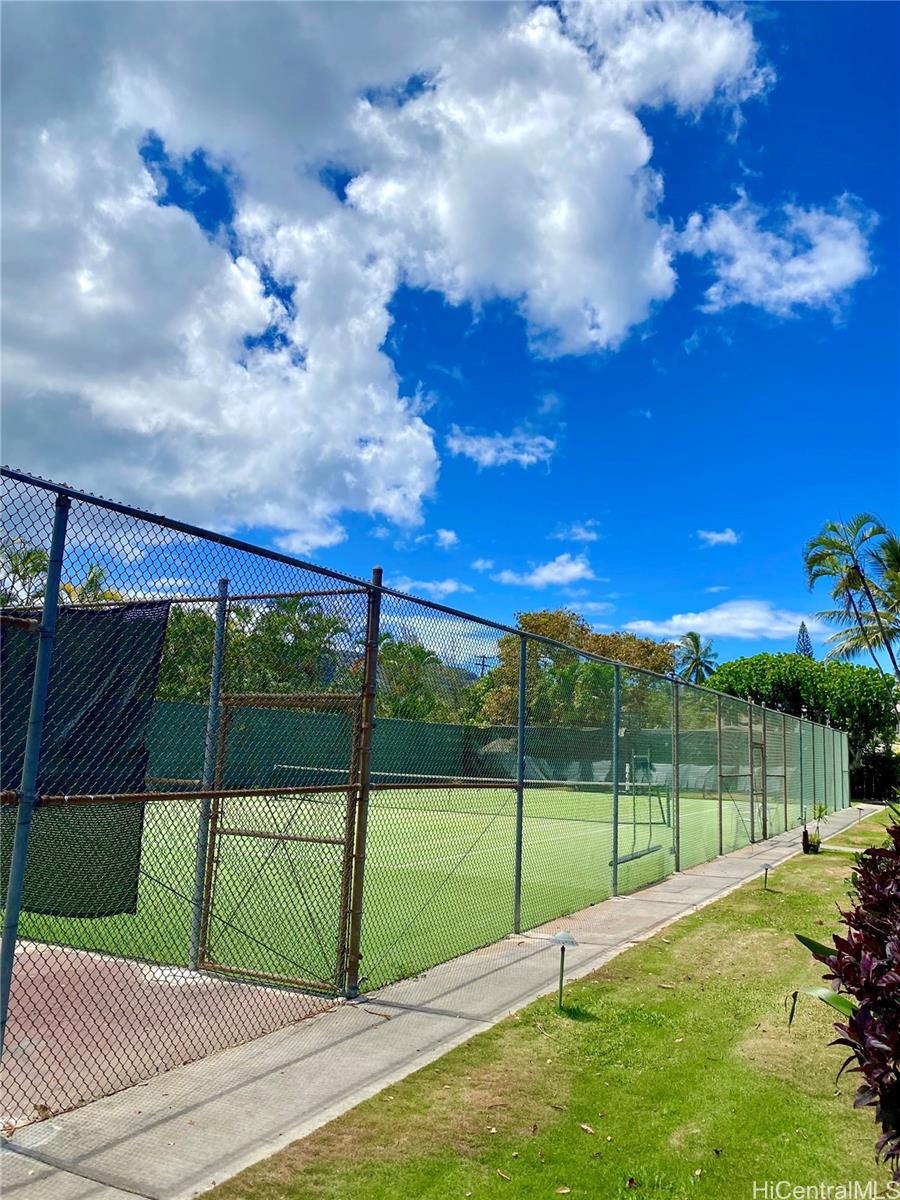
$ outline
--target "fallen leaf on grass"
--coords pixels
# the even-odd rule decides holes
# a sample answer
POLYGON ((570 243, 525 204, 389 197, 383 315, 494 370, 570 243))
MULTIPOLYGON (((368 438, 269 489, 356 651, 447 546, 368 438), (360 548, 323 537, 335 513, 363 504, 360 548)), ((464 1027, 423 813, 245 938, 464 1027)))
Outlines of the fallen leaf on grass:
POLYGON ((700 1177, 702 1173, 702 1169, 701 1168, 697 1168, 694 1172, 694 1176, 696 1177, 700 1177))
POLYGON ((671 990, 675 990, 675 985, 666 983, 660 983, 658 986, 663 989, 671 990))
POLYGON ((593 1135, 595 1131, 591 1125, 587 1123, 580 1123, 580 1128, 587 1133, 593 1135))
POLYGON ((571 1190, 568 1186, 561 1186, 555 1190, 555 1194, 560 1195, 570 1194, 571 1190))
POLYGON ((629 1189, 633 1189, 637 1187, 637 1183, 634 1177, 630 1177, 627 1181, 625 1186, 629 1189))
POLYGON ((497 1174, 503 1179, 507 1181, 511 1181, 511 1176, 498 1169, 497 1170, 497 1174))

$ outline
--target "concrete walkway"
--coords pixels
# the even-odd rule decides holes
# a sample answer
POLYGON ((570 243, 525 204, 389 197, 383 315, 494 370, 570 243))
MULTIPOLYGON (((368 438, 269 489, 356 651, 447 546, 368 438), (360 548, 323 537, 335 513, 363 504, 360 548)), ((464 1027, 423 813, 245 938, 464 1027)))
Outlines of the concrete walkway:
MULTIPOLYGON (((305 1135, 557 986, 559 946, 550 939, 555 931, 568 930, 578 942, 566 951, 567 978, 584 976, 637 941, 722 896, 798 852, 801 832, 792 831, 671 877, 636 894, 610 900, 460 958, 306 1021, 167 1073, 138 1086, 17 1132, 0 1157, 5 1200, 122 1200, 135 1195, 156 1200, 187 1200, 305 1135)), ((875 809, 859 807, 831 815, 823 824, 823 837, 833 837, 875 809)))

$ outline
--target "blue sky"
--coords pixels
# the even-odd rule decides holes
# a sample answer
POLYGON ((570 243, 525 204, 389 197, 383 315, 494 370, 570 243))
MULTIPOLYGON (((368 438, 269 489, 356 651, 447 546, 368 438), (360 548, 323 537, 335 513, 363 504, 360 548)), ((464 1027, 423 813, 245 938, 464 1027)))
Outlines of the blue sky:
MULTIPOLYGON (((627 116, 653 141, 649 164, 661 189, 652 213, 674 275, 639 294, 613 337, 589 335, 571 315, 566 272, 544 288, 558 261, 527 263, 508 284, 503 256, 539 256, 528 240, 515 189, 537 169, 512 158, 492 191, 462 171, 479 147, 452 161, 443 194, 474 213, 454 262, 454 233, 422 234, 414 202, 395 218, 392 197, 409 183, 401 167, 380 165, 387 133, 398 137, 450 88, 465 86, 464 68, 433 58, 439 30, 422 29, 409 61, 381 72, 402 82, 384 91, 370 62, 357 64, 346 85, 374 101, 370 113, 320 146, 313 125, 292 130, 291 113, 240 113, 233 129, 216 93, 200 95, 226 132, 183 118, 134 70, 113 92, 129 116, 112 121, 106 96, 69 119, 62 99, 24 97, 8 119, 93 151, 93 172, 83 183, 88 223, 109 210, 109 180, 147 169, 152 183, 137 217, 117 193, 134 233, 120 258, 134 267, 93 306, 49 332, 58 373, 22 370, 11 382, 30 396, 28 411, 4 434, 19 466, 218 526, 359 575, 380 562, 389 582, 505 622, 521 609, 572 605, 599 627, 676 634, 687 624, 713 635, 720 658, 793 647, 795 618, 826 604, 804 587, 800 548, 825 520, 869 509, 898 525, 898 450, 897 5, 836 3, 757 6, 730 31, 752 39, 754 60, 717 75, 718 100, 662 103, 616 78, 627 116), (241 430, 227 453, 204 433, 191 468, 138 427, 140 411, 166 413, 166 380, 150 385, 176 334, 135 350, 113 305, 129 287, 144 297, 143 329, 168 320, 167 291, 184 330, 187 299, 236 318, 232 366, 265 381, 258 409, 270 446, 289 428, 297 439, 296 472, 288 450, 270 469, 291 476, 285 495, 260 496, 258 478, 242 493, 241 430), (377 332, 349 384, 328 360, 320 329, 299 329, 311 305, 341 328, 347 347, 360 316, 341 307, 362 281, 378 290, 359 309, 377 332), (351 279, 333 264, 321 279, 303 237, 330 219, 364 215, 374 229, 351 279), (387 445, 374 465, 392 491, 385 495, 319 437, 318 421, 359 429, 355 452, 362 464, 384 425, 387 445), (302 421, 270 380, 280 370, 328 377, 302 421), (47 447, 38 418, 52 422, 70 388, 88 415, 73 440, 47 447), (77 346, 103 336, 136 357, 116 379, 102 378, 77 346), (799 288, 785 301, 770 262, 758 284, 753 256, 784 252, 799 288), (223 463, 234 503, 195 486, 206 456, 223 463), (818 256, 809 264, 786 205, 802 213, 818 256), (742 241, 739 260, 715 238, 716 211, 742 241), (373 390, 394 388, 404 408, 367 412, 373 390), (166 453, 176 465, 154 480, 147 464, 166 453), (851 231, 856 264, 834 266, 851 231), (383 250, 404 223, 408 248, 383 250), (259 149, 281 120, 285 125, 270 153, 259 149), (496 203, 498 224, 479 218, 496 203), (235 282, 234 262, 250 264, 235 282)), ((635 230, 625 206, 606 227, 598 214, 623 202, 602 162, 569 201, 583 205, 597 259, 583 289, 601 313, 630 287, 610 268, 609 299, 596 282, 635 230)), ((202 316, 187 359, 198 391, 210 389, 197 425, 215 421, 218 396, 210 330, 202 316)), ((140 34, 110 16, 97 53, 125 63, 140 34)), ((76 275, 82 297, 96 298, 103 268, 95 262, 76 275)), ((589 53, 625 34, 603 28, 578 35, 589 53)), ((554 166, 579 184, 579 146, 554 166)), ((11 330, 17 365, 24 360, 34 332, 11 330)), ((453 36, 500 40, 493 11, 482 28, 453 36)), ((49 203, 40 215, 51 235, 63 236, 61 215, 49 203)), ((419 198, 428 209, 428 140, 423 142, 419 198)), ((337 75, 328 46, 313 46, 310 57, 337 75)), ((94 68, 74 57, 63 68, 76 80, 94 68)), ((189 31, 212 56, 213 30, 189 31)), ((547 33, 546 60, 558 52, 559 30, 547 33)), ((22 20, 18 47, 41 34, 22 20)), ((665 86, 682 96, 678 64, 665 86)), ((95 16, 70 4, 83 30, 95 16)), ((264 72, 269 48, 259 45, 257 69, 264 72)), ((627 37, 646 36, 636 17, 627 37)), ((300 30, 300 54, 315 36, 300 30)))

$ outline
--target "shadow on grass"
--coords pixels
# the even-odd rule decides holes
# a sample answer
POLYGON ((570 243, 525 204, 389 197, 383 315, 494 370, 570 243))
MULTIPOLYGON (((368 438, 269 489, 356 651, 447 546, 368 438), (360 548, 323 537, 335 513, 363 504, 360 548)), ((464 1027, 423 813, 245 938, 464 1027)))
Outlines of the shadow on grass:
POLYGON ((599 1020, 599 1014, 588 1008, 575 1002, 574 1004, 564 1004, 562 1008, 557 1011, 557 1015, 563 1018, 579 1022, 593 1022, 599 1020))

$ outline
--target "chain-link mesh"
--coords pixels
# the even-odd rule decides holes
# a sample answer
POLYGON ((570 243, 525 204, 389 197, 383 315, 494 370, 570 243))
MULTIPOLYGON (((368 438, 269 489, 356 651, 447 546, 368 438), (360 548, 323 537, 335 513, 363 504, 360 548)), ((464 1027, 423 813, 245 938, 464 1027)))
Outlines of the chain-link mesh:
POLYGON ((752 839, 750 732, 750 709, 744 702, 728 697, 721 697, 721 774, 723 794, 722 816, 723 830, 723 850, 727 853, 750 843, 752 839))
POLYGON ((786 760, 786 776, 788 827, 793 828, 801 824, 804 818, 802 740, 804 722, 793 716, 785 714, 786 760))
POLYGON ((766 789, 766 826, 764 836, 774 836, 785 831, 786 827, 786 730, 783 713, 766 709, 764 715, 766 789))
POLYGON ((678 768, 679 790, 679 861, 681 870, 707 861, 719 854, 719 776, 716 695, 704 689, 684 685, 680 686, 679 716, 679 761, 678 768))
POLYGON ((343 997, 405 977, 618 894, 624 894, 812 817, 814 801, 846 804, 846 735, 536 637, 221 537, 5 472, 2 547, 2 885, 13 905, 17 863, 25 862, 2 1070, 8 1124, 47 1116, 327 1009, 343 997), (45 608, 58 616, 34 792, 38 798, 25 860, 13 850, 13 834, 29 795, 28 710, 38 669, 42 608, 53 572, 53 528, 68 516, 57 587, 45 608))

